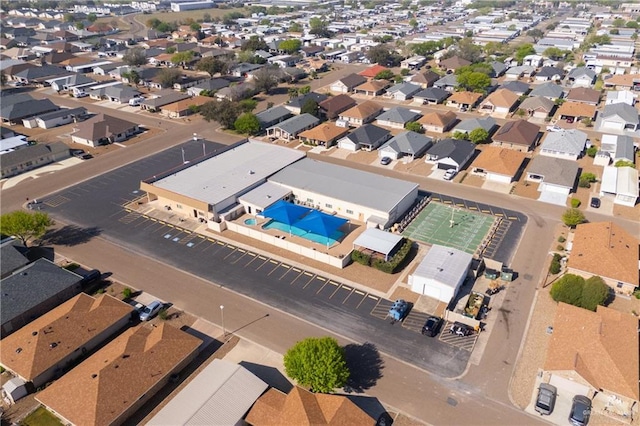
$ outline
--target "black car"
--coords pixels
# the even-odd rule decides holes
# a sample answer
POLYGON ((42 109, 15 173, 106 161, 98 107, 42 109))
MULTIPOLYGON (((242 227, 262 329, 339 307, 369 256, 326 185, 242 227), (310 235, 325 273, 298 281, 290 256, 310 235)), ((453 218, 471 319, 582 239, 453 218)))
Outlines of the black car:
POLYGON ((601 201, 599 198, 593 197, 592 197, 590 201, 590 206, 593 208, 599 208, 601 205, 601 201))
POLYGON ((557 393, 557 388, 554 386, 547 383, 541 383, 538 390, 538 395, 536 399, 535 410, 542 415, 549 415, 553 412, 555 404, 557 393))
POLYGON ((575 426, 586 426, 589 420, 591 409, 591 401, 588 397, 581 395, 574 396, 569 418, 570 423, 575 426))
POLYGON ((471 327, 463 323, 458 322, 454 322, 454 323, 450 328, 449 330, 451 334, 454 334, 460 336, 469 336, 473 334, 475 330, 471 327))
POLYGON ((433 337, 437 335, 443 321, 439 318, 434 316, 430 316, 427 320, 421 331, 422 335, 433 337))

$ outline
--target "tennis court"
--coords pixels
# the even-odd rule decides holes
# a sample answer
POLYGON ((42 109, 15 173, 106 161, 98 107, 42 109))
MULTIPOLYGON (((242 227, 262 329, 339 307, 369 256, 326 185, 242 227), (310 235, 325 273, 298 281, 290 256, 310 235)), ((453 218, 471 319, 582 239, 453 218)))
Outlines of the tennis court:
POLYGON ((437 244, 458 249, 472 254, 476 251, 491 228, 496 219, 492 216, 480 213, 476 213, 466 209, 454 208, 431 200, 402 233, 405 237, 421 242, 431 244, 437 244), (453 226, 451 226, 452 214, 453 212, 453 226))

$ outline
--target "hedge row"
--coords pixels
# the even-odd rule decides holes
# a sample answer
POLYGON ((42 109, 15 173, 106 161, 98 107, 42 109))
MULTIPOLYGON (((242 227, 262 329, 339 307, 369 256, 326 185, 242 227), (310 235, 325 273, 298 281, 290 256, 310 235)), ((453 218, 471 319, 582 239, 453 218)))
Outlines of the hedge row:
POLYGON ((386 273, 394 273, 410 253, 413 243, 411 240, 405 238, 402 246, 390 260, 386 261, 378 258, 372 259, 372 257, 357 250, 354 250, 351 255, 353 261, 364 265, 371 266, 386 273))
POLYGON ((561 270, 561 264, 560 262, 562 258, 562 256, 557 253, 553 255, 553 258, 550 265, 549 272, 554 275, 558 274, 561 270))
POLYGON ((363 265, 369 266, 371 261, 371 256, 362 252, 357 250, 353 250, 351 256, 351 257, 353 261, 363 265))

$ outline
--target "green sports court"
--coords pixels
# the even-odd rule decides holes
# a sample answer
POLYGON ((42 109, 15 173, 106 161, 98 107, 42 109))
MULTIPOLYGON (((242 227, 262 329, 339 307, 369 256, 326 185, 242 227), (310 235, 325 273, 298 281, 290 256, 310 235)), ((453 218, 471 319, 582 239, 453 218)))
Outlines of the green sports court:
POLYGON ((453 207, 431 201, 424 208, 407 227, 402 234, 410 239, 429 244, 437 244, 458 249, 471 254, 475 253, 497 218, 486 214, 471 212, 470 210, 453 207), (450 225, 453 217, 453 226, 450 225))

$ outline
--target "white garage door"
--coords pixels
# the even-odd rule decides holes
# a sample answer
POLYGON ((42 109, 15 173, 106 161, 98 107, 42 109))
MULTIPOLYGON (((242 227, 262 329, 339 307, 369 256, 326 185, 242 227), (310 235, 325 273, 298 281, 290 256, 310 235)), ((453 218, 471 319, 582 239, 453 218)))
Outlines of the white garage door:
POLYGON ((340 142, 339 141, 338 146, 340 149, 344 149, 346 150, 355 152, 356 150, 356 145, 350 141, 346 141, 344 142, 340 142))
POLYGON ((556 185, 545 184, 544 182, 540 184, 539 189, 541 191, 547 191, 556 193, 563 194, 566 196, 568 196, 570 192, 569 188, 556 185))
POLYGON ((512 179, 508 176, 501 175, 497 174, 487 173, 486 179, 490 181, 504 183, 510 183, 512 179))
POLYGON ((557 388, 558 388, 558 394, 562 393, 566 395, 564 396, 570 395, 570 399, 575 395, 581 395, 588 396, 591 389, 590 387, 569 379, 553 374, 552 373, 549 383, 557 388))

